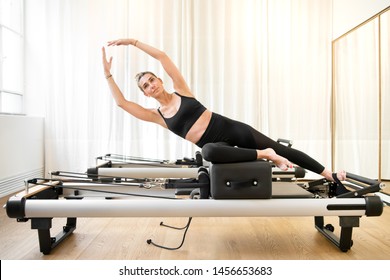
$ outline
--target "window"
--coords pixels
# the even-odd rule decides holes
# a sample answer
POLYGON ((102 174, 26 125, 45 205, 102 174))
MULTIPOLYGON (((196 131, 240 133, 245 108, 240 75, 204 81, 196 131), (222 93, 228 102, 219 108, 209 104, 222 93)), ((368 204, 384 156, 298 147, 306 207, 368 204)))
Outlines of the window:
POLYGON ((23 54, 23 0, 0 0, 0 113, 19 114, 23 114, 23 64, 24 63, 23 54))

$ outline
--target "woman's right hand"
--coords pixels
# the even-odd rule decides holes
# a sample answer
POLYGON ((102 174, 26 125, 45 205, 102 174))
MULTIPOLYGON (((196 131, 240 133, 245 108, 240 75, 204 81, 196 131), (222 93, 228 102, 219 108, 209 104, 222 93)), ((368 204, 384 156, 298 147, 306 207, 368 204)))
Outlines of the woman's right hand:
POLYGON ((102 57, 103 63, 104 73, 106 77, 112 74, 111 73, 110 74, 111 68, 113 57, 111 56, 109 60, 107 60, 106 55, 105 49, 106 48, 102 47, 102 57))
POLYGON ((108 46, 112 46, 127 45, 135 45, 133 44, 137 41, 134 39, 118 39, 116 40, 108 41, 108 46))

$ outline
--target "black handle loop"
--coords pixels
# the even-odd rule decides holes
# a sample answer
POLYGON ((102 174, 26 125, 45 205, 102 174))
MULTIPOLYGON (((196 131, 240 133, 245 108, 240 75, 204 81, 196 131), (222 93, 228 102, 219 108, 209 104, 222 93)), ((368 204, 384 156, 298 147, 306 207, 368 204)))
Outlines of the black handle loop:
POLYGON ((240 189, 244 188, 253 187, 257 186, 259 183, 257 179, 250 179, 252 180, 238 181, 228 181, 226 182, 226 186, 231 188, 234 189, 240 189))

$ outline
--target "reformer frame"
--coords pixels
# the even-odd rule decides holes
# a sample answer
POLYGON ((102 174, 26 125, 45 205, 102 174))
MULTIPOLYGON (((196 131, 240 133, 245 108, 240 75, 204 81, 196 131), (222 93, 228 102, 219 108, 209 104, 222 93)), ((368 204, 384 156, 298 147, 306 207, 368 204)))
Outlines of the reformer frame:
MULTIPOLYGON (((207 170, 202 167, 197 170, 196 176, 185 177, 182 170, 189 168, 169 168, 170 176, 161 177, 154 167, 150 169, 151 173, 157 175, 147 179, 141 175, 137 178, 124 176, 115 172, 111 175, 95 174, 81 174, 71 175, 67 172, 53 172, 50 179, 33 179, 26 182, 26 190, 10 198, 6 205, 7 214, 11 218, 15 218, 19 222, 25 222, 31 219, 31 228, 38 231, 40 251, 44 254, 48 254, 75 230, 78 217, 191 217, 239 217, 314 216, 315 228, 343 252, 347 252, 352 247, 352 227, 359 227, 360 216, 381 216, 383 209, 383 203, 379 197, 372 194, 379 191, 384 185, 380 182, 349 173, 347 173, 347 179, 351 184, 349 189, 323 179, 311 182, 305 188, 313 193, 319 191, 323 194, 323 188, 327 189, 328 197, 316 194, 311 198, 233 199, 223 200, 207 199, 208 191, 204 192, 202 197, 201 190, 209 188, 210 180, 207 170), (177 188, 193 189, 204 199, 175 199, 171 197, 146 194, 152 188, 159 188, 161 193, 177 188), (54 237, 51 236, 52 218, 63 217, 67 218, 66 224, 61 232, 54 237), (335 235, 333 225, 325 224, 324 216, 338 216, 341 229, 339 237, 335 235), (117 198, 138 197, 135 199, 87 199, 92 191, 104 198, 117 198), (142 189, 142 192, 132 193, 135 189, 142 189), (154 203, 149 203, 152 198, 154 203), (68 177, 77 177, 72 179, 68 177)), ((137 174, 140 170, 129 168, 137 174)))

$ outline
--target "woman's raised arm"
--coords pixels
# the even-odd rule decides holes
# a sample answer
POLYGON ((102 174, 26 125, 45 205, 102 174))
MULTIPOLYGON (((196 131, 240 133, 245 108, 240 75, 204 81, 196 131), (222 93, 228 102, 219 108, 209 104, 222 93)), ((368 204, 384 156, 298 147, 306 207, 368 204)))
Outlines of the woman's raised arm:
POLYGON ((138 48, 154 58, 159 61, 168 75, 169 75, 173 82, 174 89, 180 93, 189 96, 193 96, 184 78, 181 73, 177 67, 166 53, 156 48, 144 43, 134 39, 118 39, 120 40, 109 41, 108 46, 132 45, 138 48))
POLYGON ((147 109, 133 102, 126 100, 121 91, 115 82, 112 76, 110 70, 111 72, 112 57, 107 61, 105 49, 103 46, 102 50, 102 54, 104 73, 106 78, 112 95, 117 105, 135 117, 141 120, 157 123, 166 128, 166 124, 162 119, 156 109, 147 109))

